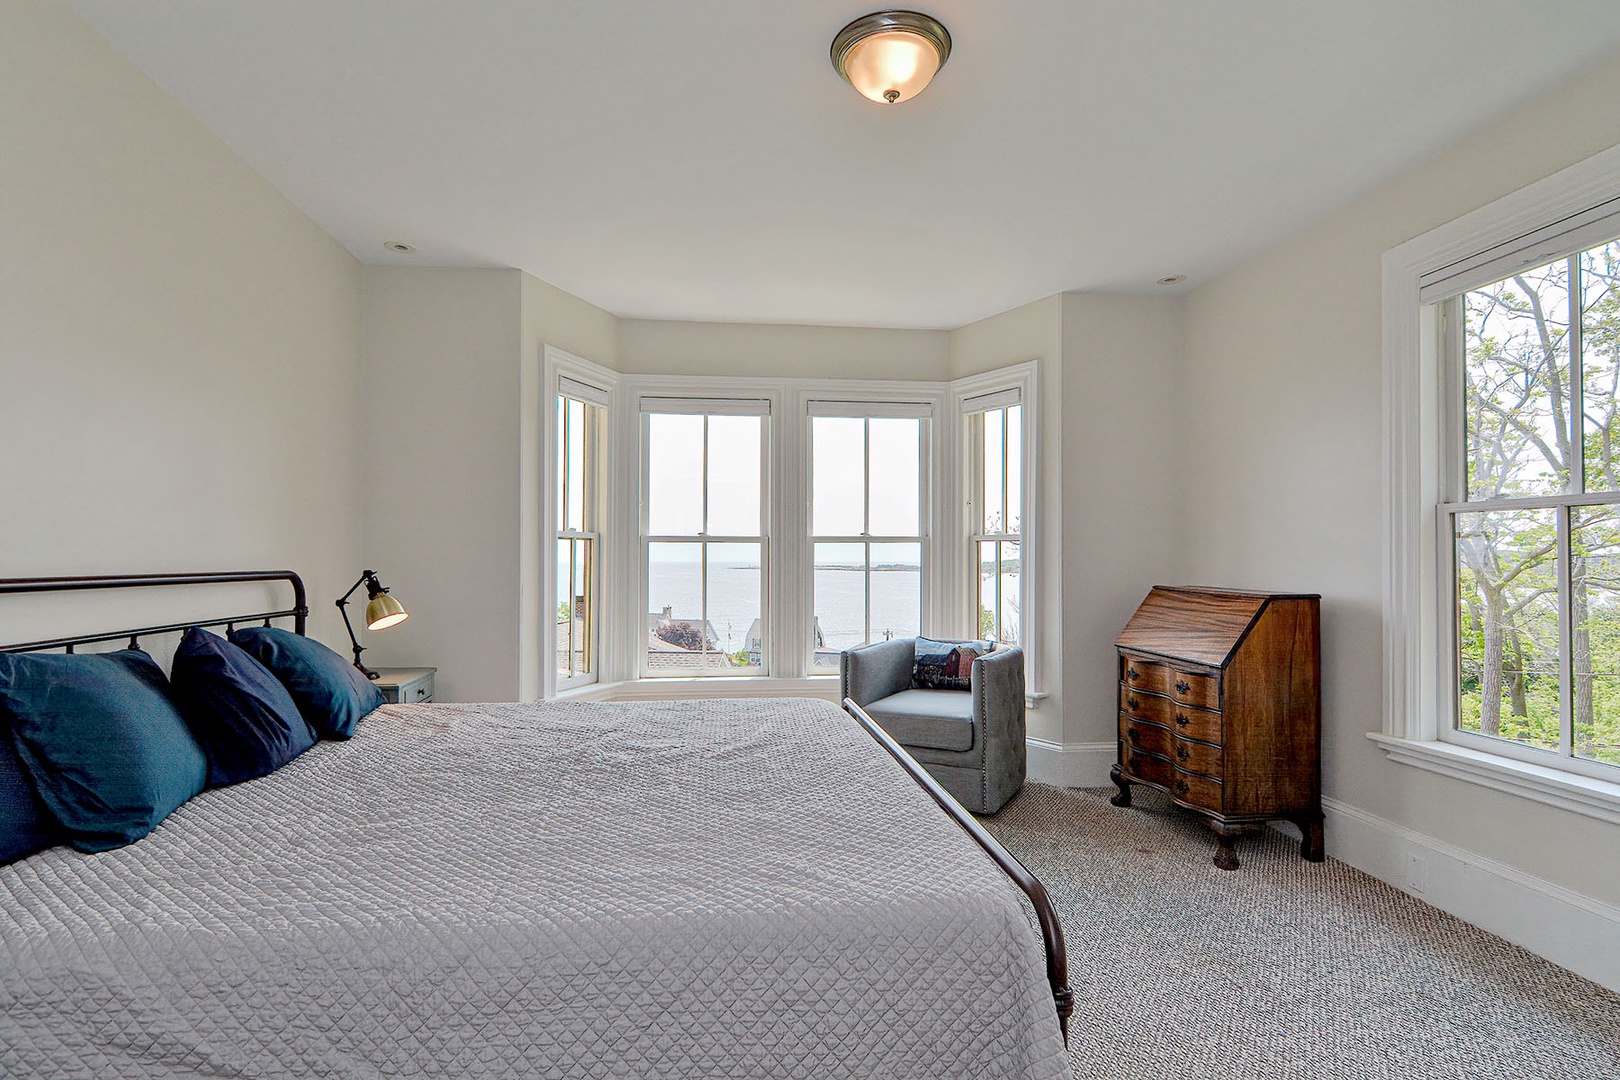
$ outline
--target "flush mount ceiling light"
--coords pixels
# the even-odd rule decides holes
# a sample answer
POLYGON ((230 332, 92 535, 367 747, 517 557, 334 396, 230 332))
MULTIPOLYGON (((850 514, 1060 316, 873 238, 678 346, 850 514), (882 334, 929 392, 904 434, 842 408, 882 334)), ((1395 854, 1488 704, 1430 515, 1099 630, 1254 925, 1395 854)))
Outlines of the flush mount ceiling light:
POLYGON ((844 27, 832 42, 831 57, 834 68, 864 96, 876 102, 892 104, 905 101, 919 94, 948 59, 951 49, 951 35, 937 19, 915 11, 887 10, 863 16, 844 27))

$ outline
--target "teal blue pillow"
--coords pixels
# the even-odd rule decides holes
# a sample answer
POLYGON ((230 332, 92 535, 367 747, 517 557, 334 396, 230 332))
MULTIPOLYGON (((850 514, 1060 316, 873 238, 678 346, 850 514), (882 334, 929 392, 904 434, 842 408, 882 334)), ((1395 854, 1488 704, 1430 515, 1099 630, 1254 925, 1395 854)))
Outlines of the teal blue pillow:
POLYGON ((146 652, 135 649, 101 654, 0 654, 0 708, 9 714, 15 747, 45 805, 68 834, 68 842, 80 851, 95 852, 123 846, 145 836, 174 810, 205 787, 207 761, 170 698, 164 673, 146 652))
POLYGON ((974 660, 994 650, 996 644, 991 641, 940 641, 919 636, 915 640, 915 656, 912 684, 917 689, 942 689, 966 691, 971 689, 971 665, 974 660))
POLYGON ((314 745, 317 737, 277 677, 241 648, 205 630, 194 627, 186 631, 170 665, 171 694, 208 760, 208 785, 221 786, 269 774, 314 745))
POLYGON ((0 716, 0 866, 63 842, 61 831, 38 795, 31 777, 16 752, 10 732, 10 717, 0 716))
POLYGON ((351 737, 358 721, 383 703, 381 692, 354 665, 318 641, 289 631, 268 627, 251 627, 231 632, 228 639, 270 670, 286 688, 305 720, 321 738, 344 739, 351 737))

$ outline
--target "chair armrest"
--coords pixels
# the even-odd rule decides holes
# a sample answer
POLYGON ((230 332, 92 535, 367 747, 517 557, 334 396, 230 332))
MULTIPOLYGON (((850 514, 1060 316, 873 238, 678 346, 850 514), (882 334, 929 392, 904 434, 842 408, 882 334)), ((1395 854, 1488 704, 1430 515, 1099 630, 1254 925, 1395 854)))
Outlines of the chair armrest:
POLYGON ((862 707, 910 688, 915 660, 914 639, 905 638, 873 643, 843 652, 841 658, 841 695, 854 701, 862 707))
POLYGON ((987 746, 1013 744, 1021 748, 1025 739, 1025 683, 1023 650, 1018 647, 1003 647, 976 659, 971 666, 971 689, 975 724, 983 731, 987 746))

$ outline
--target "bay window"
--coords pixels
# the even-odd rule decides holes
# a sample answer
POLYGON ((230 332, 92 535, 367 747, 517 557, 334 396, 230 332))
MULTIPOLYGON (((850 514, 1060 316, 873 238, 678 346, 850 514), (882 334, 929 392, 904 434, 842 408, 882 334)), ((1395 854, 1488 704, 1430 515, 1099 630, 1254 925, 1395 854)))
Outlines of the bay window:
POLYGON ((555 497, 555 644, 554 685, 560 689, 596 681, 598 671, 599 575, 601 537, 597 523, 601 512, 598 464, 604 412, 594 391, 564 380, 555 399, 556 456, 555 497))

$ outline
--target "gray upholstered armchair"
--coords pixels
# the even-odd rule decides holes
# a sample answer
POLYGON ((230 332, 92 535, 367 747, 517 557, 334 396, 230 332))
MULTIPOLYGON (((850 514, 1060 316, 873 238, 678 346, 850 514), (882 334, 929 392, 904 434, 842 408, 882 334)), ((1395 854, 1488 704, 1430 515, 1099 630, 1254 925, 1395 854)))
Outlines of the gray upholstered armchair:
POLYGON ((912 678, 915 655, 913 638, 880 642, 844 651, 841 666, 842 697, 854 700, 940 782, 966 809, 978 813, 996 813, 1021 789, 1026 773, 1024 655, 1019 647, 1001 647, 971 662, 971 690, 913 689, 912 678))

